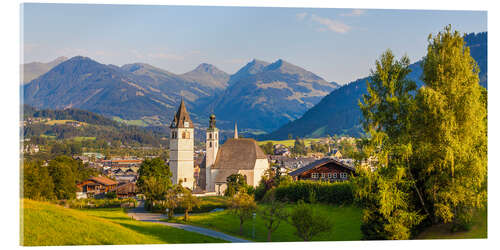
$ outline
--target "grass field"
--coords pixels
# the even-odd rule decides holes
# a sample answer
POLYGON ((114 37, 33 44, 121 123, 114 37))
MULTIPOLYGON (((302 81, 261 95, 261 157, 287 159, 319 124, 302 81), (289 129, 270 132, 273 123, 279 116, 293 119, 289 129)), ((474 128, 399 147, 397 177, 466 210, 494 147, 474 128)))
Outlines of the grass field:
POLYGON ((436 225, 429 228, 424 231, 417 236, 417 239, 470 239, 487 238, 487 209, 485 208, 476 212, 475 216, 473 217, 471 229, 467 231, 451 232, 451 224, 446 224, 436 225))
POLYGON ((128 125, 143 126, 141 127, 149 126, 147 125, 149 124, 142 120, 125 120, 119 117, 115 116, 114 115, 113 120, 114 120, 118 122, 124 123, 128 125))
POLYGON ((89 137, 80 136, 76 137, 71 138, 76 141, 91 140, 96 140, 96 137, 89 137))
POLYGON ((21 245, 27 246, 83 245, 135 244, 195 243, 200 243, 223 242, 223 241, 194 233, 154 223, 136 221, 127 216, 125 212, 120 208, 110 209, 96 209, 80 210, 70 209, 48 203, 29 200, 22 200, 23 204, 21 225, 24 229, 21 234, 21 245))
MULTIPOLYGON (((332 220, 333 224, 333 228, 331 232, 325 232, 318 235, 312 240, 319 241, 347 241, 360 240, 362 236, 360 229, 361 219, 361 209, 351 206, 333 206, 317 204, 313 207, 318 212, 332 220)), ((252 222, 251 220, 244 223, 244 236, 239 236, 239 221, 237 217, 233 215, 227 210, 219 212, 194 214, 190 216, 189 224, 196 225, 212 229, 232 235, 252 240, 252 222)), ((303 241, 299 237, 295 235, 295 228, 290 224, 286 222, 282 222, 279 227, 272 235, 272 241, 276 242, 303 241)), ((255 223, 255 241, 263 242, 267 241, 267 230, 263 220, 258 214, 255 223)), ((183 223, 182 217, 177 217, 172 221, 183 223)), ((291 211, 291 205, 286 208, 291 211)), ((264 205, 258 205, 261 207, 264 205)))
MULTIPOLYGON (((269 142, 271 142, 274 144, 281 144, 287 146, 287 147, 294 146, 295 139, 292 139, 288 140, 283 140, 279 141, 273 140, 259 141, 258 143, 259 145, 263 145, 269 142)), ((317 142, 321 140, 320 138, 305 138, 304 141, 306 146, 310 146, 311 142, 317 142)))
MULTIPOLYGON (((79 121, 73 120, 51 120, 44 123, 47 125, 55 125, 55 124, 59 125, 63 125, 67 122, 77 122, 79 121)), ((83 122, 79 122, 82 125, 87 125, 87 123, 83 122)))

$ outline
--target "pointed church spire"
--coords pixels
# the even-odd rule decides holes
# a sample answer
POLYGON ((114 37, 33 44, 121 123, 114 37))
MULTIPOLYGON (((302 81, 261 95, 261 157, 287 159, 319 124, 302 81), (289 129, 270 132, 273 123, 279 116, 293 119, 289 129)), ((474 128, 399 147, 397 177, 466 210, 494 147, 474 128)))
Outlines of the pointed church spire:
POLYGON ((238 139, 238 136, 237 123, 235 123, 234 135, 234 139, 238 139))
POLYGON ((183 98, 181 98, 181 102, 178 110, 170 127, 171 128, 193 128, 193 124, 190 118, 185 105, 183 98))

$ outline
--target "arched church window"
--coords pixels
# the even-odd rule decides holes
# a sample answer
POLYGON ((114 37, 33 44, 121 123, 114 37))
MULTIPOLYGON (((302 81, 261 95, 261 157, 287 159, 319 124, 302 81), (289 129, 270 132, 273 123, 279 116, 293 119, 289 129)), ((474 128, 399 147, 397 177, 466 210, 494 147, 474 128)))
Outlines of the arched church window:
POLYGON ((212 147, 212 142, 209 142, 209 147, 212 147))
POLYGON ((209 139, 212 139, 212 134, 210 132, 209 137, 209 139))
POLYGON ((182 139, 186 139, 186 132, 184 132, 186 131, 182 132, 182 139))
POLYGON ((190 133, 188 132, 186 132, 186 139, 190 139, 190 133))

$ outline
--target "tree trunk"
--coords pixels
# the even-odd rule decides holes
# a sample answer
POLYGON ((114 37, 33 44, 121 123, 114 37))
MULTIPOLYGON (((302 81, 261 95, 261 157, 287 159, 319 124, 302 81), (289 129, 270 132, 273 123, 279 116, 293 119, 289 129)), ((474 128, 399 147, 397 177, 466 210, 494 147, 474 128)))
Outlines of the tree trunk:
POLYGON ((187 221, 188 221, 188 210, 185 210, 184 220, 187 221))
POLYGON ((272 234, 271 230, 268 230, 267 241, 270 242, 271 242, 271 234, 272 234))
POLYGON ((240 220, 240 235, 243 235, 243 221, 240 220))

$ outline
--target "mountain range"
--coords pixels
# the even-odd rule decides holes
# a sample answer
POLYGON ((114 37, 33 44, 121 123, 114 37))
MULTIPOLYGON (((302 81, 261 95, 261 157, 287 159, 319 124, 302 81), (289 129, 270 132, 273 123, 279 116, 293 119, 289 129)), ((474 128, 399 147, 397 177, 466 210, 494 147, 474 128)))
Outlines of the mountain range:
POLYGON ((23 103, 39 108, 59 109, 76 108, 98 113, 120 120, 133 121, 139 120, 149 125, 169 125, 181 98, 184 99, 195 123, 205 124, 209 114, 215 112, 218 116, 218 125, 223 128, 232 128, 237 121, 242 128, 269 132, 298 117, 338 86, 335 82, 329 82, 310 72, 280 59, 273 63, 254 60, 243 67, 237 73, 230 75, 210 64, 202 63, 193 70, 183 74, 176 74, 145 63, 126 64, 120 67, 115 65, 105 65, 83 56, 77 56, 61 62, 43 74, 23 86, 23 103))
POLYGON ((22 63, 20 73, 21 75, 21 84, 24 84, 29 82, 47 72, 54 67, 62 62, 67 60, 68 58, 63 56, 57 58, 52 61, 46 63, 38 62, 34 62, 23 64, 22 63))
MULTIPOLYGON (((275 139, 273 140, 285 139, 289 137, 317 137, 327 135, 342 134, 354 136, 358 136, 363 133, 360 121, 362 115, 357 102, 361 99, 363 94, 367 94, 367 82, 370 78, 364 77, 343 86, 333 91, 322 99, 319 103, 310 109, 300 118, 288 123, 277 130, 267 134, 257 137, 260 139, 275 139)), ((481 85, 487 89, 487 32, 467 34, 464 38, 466 44, 470 49, 470 54, 476 61, 480 69, 479 77, 481 85)), ((420 65, 421 61, 409 65, 412 71, 408 77, 416 82, 420 88, 423 84, 420 78, 422 73, 422 69, 420 65)))
MULTIPOLYGON (((23 94, 23 103, 39 108, 59 109, 74 108, 86 110, 127 122, 138 122, 144 125, 166 127, 170 122, 182 97, 197 127, 205 127, 210 113, 216 113, 218 127, 227 130, 233 128, 235 121, 241 129, 253 132, 258 139, 284 139, 290 137, 317 137, 326 135, 341 134, 356 136, 362 134, 360 122, 361 114, 357 102, 366 91, 366 84, 370 77, 364 77, 343 86, 333 82, 328 82, 315 74, 281 59, 271 63, 255 59, 245 65, 234 74, 228 74, 210 64, 202 63, 193 70, 183 74, 176 74, 145 63, 136 63, 119 66, 102 64, 87 57, 78 56, 69 59, 59 58, 46 64, 36 63, 22 65, 25 79, 37 77, 22 86, 23 94)), ((487 32, 467 34, 465 40, 472 56, 477 62, 480 69, 480 84, 487 88, 487 32)), ((412 70, 409 77, 422 87, 420 60, 409 66, 412 70)))

